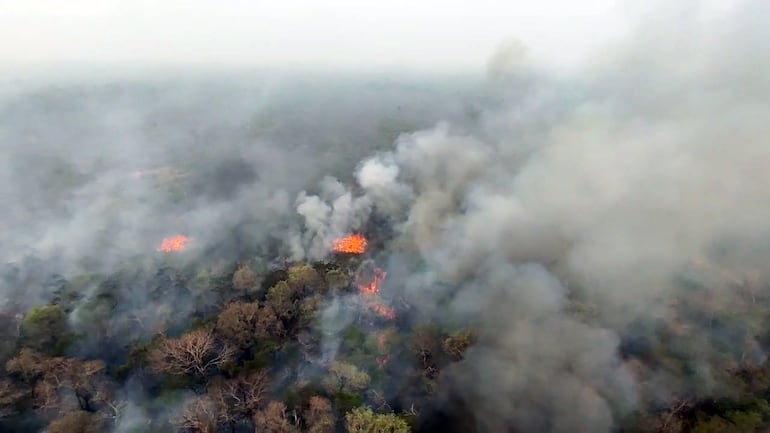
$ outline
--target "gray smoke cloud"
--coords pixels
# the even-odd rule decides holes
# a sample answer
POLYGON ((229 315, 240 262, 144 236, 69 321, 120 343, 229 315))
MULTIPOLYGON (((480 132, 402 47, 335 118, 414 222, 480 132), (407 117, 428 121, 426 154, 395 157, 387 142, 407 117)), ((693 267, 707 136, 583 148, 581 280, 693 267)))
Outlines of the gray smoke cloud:
POLYGON ((483 431, 507 431, 512 426, 524 431, 587 432, 609 431, 613 425, 613 410, 626 410, 637 401, 635 385, 629 372, 615 356, 619 338, 608 330, 588 326, 563 315, 566 290, 555 277, 541 265, 520 265, 499 264, 485 270, 468 289, 478 293, 483 312, 478 343, 469 349, 463 361, 448 368, 445 374, 450 388, 465 399, 472 408, 483 431))
MULTIPOLYGON (((718 392, 710 359, 697 354, 719 335, 707 327, 692 330, 687 356, 698 376, 696 385, 683 382, 664 370, 652 372, 650 382, 638 383, 619 353, 620 337, 628 337, 632 323, 661 323, 682 295, 678 278, 689 272, 703 291, 726 303, 740 290, 751 290, 754 296, 767 296, 768 245, 770 230, 770 177, 764 167, 770 159, 770 110, 765 102, 770 94, 770 79, 760 70, 770 56, 770 35, 764 22, 770 15, 768 2, 746 1, 726 15, 706 20, 681 9, 644 18, 635 37, 611 48, 579 77, 560 78, 520 59, 522 50, 509 46, 490 63, 490 86, 498 97, 499 108, 485 112, 474 127, 441 123, 434 128, 400 136, 393 151, 376 155, 357 166, 356 182, 379 211, 394 219, 398 238, 390 243, 394 248, 419 251, 425 269, 416 273, 404 270, 403 296, 435 319, 469 317, 481 336, 464 360, 444 373, 445 392, 458 396, 472 411, 482 431, 607 432, 616 427, 616 419, 633 407, 641 393, 664 401, 682 393, 718 392), (573 299, 596 306, 600 319, 590 325, 566 312, 573 299)), ((743 340, 728 343, 736 348, 753 342, 750 331, 743 340)))
MULTIPOLYGON (((468 324, 478 332, 478 341, 461 361, 442 373, 440 392, 468 407, 481 431, 606 432, 644 397, 665 400, 682 393, 719 391, 710 357, 696 355, 715 340, 732 350, 754 343, 750 318, 739 319, 747 330, 738 340, 711 328, 696 326, 683 350, 698 374, 696 386, 661 368, 640 381, 619 350, 624 338, 655 336, 632 327, 659 324, 682 297, 679 279, 684 276, 718 302, 731 302, 739 290, 760 298, 768 295, 770 212, 770 108, 768 3, 745 1, 727 15, 705 21, 689 9, 694 2, 645 18, 632 38, 609 49, 580 75, 565 77, 527 61, 519 44, 506 45, 490 60, 487 89, 467 93, 466 83, 406 84, 332 76, 317 78, 232 77, 231 84, 200 78, 124 82, 79 80, 64 84, 45 81, 23 89, 0 91, 0 200, 7 205, 0 220, 0 259, 13 268, 0 283, 0 310, 16 312, 51 301, 62 288, 42 270, 68 275, 161 270, 129 287, 86 282, 69 318, 77 330, 95 323, 82 313, 109 291, 121 308, 108 316, 108 329, 117 344, 152 334, 158 324, 184 324, 205 296, 162 262, 183 266, 205 256, 323 259, 335 238, 362 228, 373 214, 387 216, 397 234, 378 260, 389 265, 389 291, 396 292, 431 322, 468 324), (157 247, 163 237, 180 233, 192 237, 189 256, 136 259, 157 247), (586 321, 568 311, 574 301, 595 306, 598 318, 586 321)), ((338 351, 338 333, 352 320, 347 305, 333 302, 321 318, 330 337, 323 349, 324 362, 338 351)), ((146 417, 136 403, 121 422, 127 429, 146 417)), ((94 354, 97 340, 85 340, 78 350, 94 354)), ((747 355, 763 363, 762 352, 747 355)))
MULTIPOLYGON (((41 77, 2 93, 0 100, 0 197, 6 205, 0 224, 0 261, 4 265, 0 288, 0 310, 17 313, 77 292, 69 315, 74 329, 86 332, 93 322, 93 312, 112 311, 104 328, 118 347, 135 338, 146 338, 166 326, 183 326, 194 311, 214 307, 213 294, 202 289, 185 273, 190 264, 211 267, 210 259, 228 261, 259 258, 266 262, 283 258, 318 257, 328 251, 331 239, 366 219, 370 199, 352 196, 335 178, 351 173, 359 160, 376 149, 390 145, 398 132, 428 125, 447 116, 461 119, 463 102, 451 93, 469 84, 453 81, 424 85, 418 76, 395 81, 376 76, 336 76, 262 73, 194 74, 172 76, 167 72, 148 75, 75 74, 65 78, 41 77), (155 252, 164 237, 187 235, 190 239, 185 253, 167 255, 155 252), (299 237, 303 219, 295 213, 294 204, 301 203, 307 229, 323 230, 299 237), (312 201, 310 193, 297 200, 298 193, 319 186, 316 190, 330 205, 312 201)), ((80 349, 98 351, 99 341, 88 341, 80 349)))
MULTIPOLYGON (((365 221, 370 211, 370 198, 352 195, 336 178, 349 177, 360 159, 390 145, 400 132, 426 127, 443 118, 463 119, 465 102, 455 92, 464 92, 473 81, 456 80, 428 83, 418 76, 394 80, 375 75, 364 76, 252 73, 168 74, 143 75, 77 74, 65 78, 44 76, 14 88, 0 86, 0 200, 5 203, 0 220, 0 313, 15 327, 30 308, 55 302, 61 305, 78 340, 66 350, 68 356, 103 359, 111 369, 126 364, 131 348, 162 332, 173 336, 189 328, 194 317, 214 314, 229 298, 211 283, 216 277, 225 292, 233 276, 228 264, 249 261, 262 275, 270 264, 293 258, 319 258, 328 252, 331 240, 365 221), (163 238, 182 234, 190 238, 184 252, 169 254, 157 252, 163 238)), ((164 403, 152 401, 149 390, 114 384, 122 406, 114 431, 131 431, 172 417, 174 398, 164 403)), ((4 364, 13 350, 2 348, 0 364, 4 364)), ((329 346, 323 359, 332 358, 335 347, 329 346)), ((147 379, 135 370, 134 380, 141 383, 147 379)))
POLYGON ((308 195, 305 191, 301 192, 296 202, 296 210, 304 219, 304 229, 303 238, 299 244, 292 243, 295 248, 294 255, 296 259, 306 258, 317 260, 326 256, 333 246, 333 241, 347 235, 350 230, 359 230, 361 226, 369 216, 371 211, 371 201, 367 196, 356 197, 340 182, 330 177, 325 177, 320 185, 321 195, 308 195))

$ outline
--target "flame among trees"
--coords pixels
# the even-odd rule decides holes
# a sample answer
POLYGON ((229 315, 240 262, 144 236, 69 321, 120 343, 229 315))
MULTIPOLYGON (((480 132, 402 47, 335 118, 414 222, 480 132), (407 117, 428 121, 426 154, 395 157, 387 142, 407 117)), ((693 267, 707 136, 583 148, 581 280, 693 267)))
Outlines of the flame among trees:
POLYGON ((190 239, 186 236, 182 235, 178 235, 173 237, 168 238, 164 238, 161 245, 158 249, 159 252, 174 252, 183 251, 186 245, 190 239))
MULTIPOLYGON (((357 286, 360 294, 369 306, 369 309, 379 316, 389 320, 396 319, 395 310, 385 304, 380 297, 380 287, 388 274, 382 269, 376 267, 371 271, 373 275, 364 282, 360 282, 357 286)), ((354 234, 338 239, 334 242, 333 251, 338 253, 355 254, 363 254, 366 250, 368 242, 364 236, 360 234, 354 234)))
POLYGON ((353 254, 363 254, 366 250, 368 243, 365 237, 359 234, 353 234, 337 240, 333 244, 333 251, 338 253, 353 254))
MULTIPOLYGON (((210 378, 206 392, 190 400, 172 422, 181 430, 199 432, 229 431, 227 426, 244 425, 247 421, 259 431, 329 433, 335 431, 338 417, 352 409, 328 398, 340 395, 353 396, 364 393, 370 385, 371 377, 363 368, 344 362, 333 362, 328 368, 328 373, 320 383, 322 395, 312 395, 302 404, 289 406, 284 402, 270 399, 270 379, 265 370, 254 370, 250 367, 240 366, 244 359, 252 359, 251 363, 269 360, 271 356, 261 357, 265 349, 273 351, 278 350, 282 341, 294 338, 303 343, 297 332, 308 327, 321 305, 322 294, 329 290, 331 270, 322 275, 309 264, 297 264, 285 270, 284 278, 268 289, 262 300, 248 301, 240 299, 230 303, 218 315, 213 325, 189 332, 177 338, 160 337, 148 354, 150 365, 155 372, 165 375, 199 378, 210 378)), ((377 421, 358 413, 352 420, 356 427, 377 421)), ((240 267, 237 272, 245 273, 245 267, 240 267)), ((332 281, 341 278, 332 273, 332 281)), ((381 350, 386 350, 384 339, 381 350)))
MULTIPOLYGON (((128 403, 126 395, 118 392, 118 383, 135 369, 148 367, 145 376, 153 383, 163 383, 161 392, 188 388, 197 394, 180 407, 178 413, 159 422, 158 431, 217 432, 244 428, 258 431, 332 433, 345 424, 353 431, 367 431, 375 426, 393 427, 390 431, 401 432, 405 415, 382 414, 365 409, 353 410, 362 405, 372 404, 380 412, 392 412, 382 388, 382 378, 406 368, 399 355, 409 351, 395 327, 381 330, 382 322, 370 322, 371 315, 363 316, 370 335, 358 327, 362 322, 350 325, 359 335, 348 342, 334 362, 322 365, 325 371, 314 383, 295 383, 291 388, 292 397, 280 402, 274 390, 286 378, 272 368, 277 354, 289 347, 302 360, 317 362, 321 343, 311 330, 331 292, 354 290, 365 309, 387 319, 395 318, 395 313, 380 297, 381 286, 388 274, 375 266, 363 267, 357 275, 351 267, 305 263, 295 264, 266 275, 259 274, 246 262, 225 268, 216 263, 204 270, 177 275, 201 291, 216 292, 223 307, 207 320, 182 334, 166 335, 162 333, 131 346, 126 365, 106 364, 98 360, 80 360, 61 356, 77 337, 66 316, 71 309, 65 297, 60 304, 34 308, 5 327, 15 334, 22 349, 4 365, 7 377, 0 377, 0 431, 3 417, 14 417, 32 408, 47 424, 50 432, 104 431, 119 421, 128 403)), ((93 342, 109 341, 109 319, 90 321, 93 342)), ((171 328, 168 321, 157 324, 157 330, 171 328)), ((463 344, 447 344, 453 350, 462 350, 463 344)))
POLYGON ((362 295, 367 296, 372 296, 379 295, 380 290, 380 286, 384 281, 387 275, 387 272, 379 268, 375 268, 373 272, 373 276, 371 282, 367 284, 359 284, 359 291, 362 295))
POLYGON ((359 283, 358 288, 359 292, 369 306, 369 309, 379 316, 389 320, 395 319, 396 315, 394 309, 386 305, 382 300, 380 296, 380 285, 384 282, 387 275, 387 272, 379 268, 374 268, 372 277, 370 281, 366 283, 359 283))

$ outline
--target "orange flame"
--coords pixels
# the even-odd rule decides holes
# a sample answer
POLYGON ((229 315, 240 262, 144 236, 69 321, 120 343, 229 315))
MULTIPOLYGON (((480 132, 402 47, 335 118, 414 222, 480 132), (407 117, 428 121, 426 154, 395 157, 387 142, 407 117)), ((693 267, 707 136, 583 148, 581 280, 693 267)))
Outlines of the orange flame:
POLYGON ((394 320, 396 317, 395 310, 381 303, 377 303, 370 306, 370 309, 380 316, 386 319, 390 320, 394 320))
POLYGON ((367 285, 360 285, 359 290, 363 296, 373 296, 379 294, 379 287, 381 283, 386 279, 387 274, 383 269, 376 268, 374 271, 374 276, 372 281, 367 285))
POLYGON ((180 251, 184 250, 186 244, 189 240, 189 238, 182 235, 178 235, 170 238, 164 238, 161 245, 158 249, 158 251, 165 252, 173 252, 180 251))
POLYGON ((369 306, 371 310, 380 316, 389 320, 396 319, 395 310, 380 302, 378 296, 380 292, 379 287, 381 283, 385 280, 387 274, 383 269, 375 268, 372 281, 368 284, 363 284, 359 285, 359 291, 361 295, 368 298, 372 298, 373 303, 369 306))
POLYGON ((357 254, 363 254, 367 247, 367 241, 361 234, 354 234, 334 241, 333 247, 333 251, 338 253, 357 254))

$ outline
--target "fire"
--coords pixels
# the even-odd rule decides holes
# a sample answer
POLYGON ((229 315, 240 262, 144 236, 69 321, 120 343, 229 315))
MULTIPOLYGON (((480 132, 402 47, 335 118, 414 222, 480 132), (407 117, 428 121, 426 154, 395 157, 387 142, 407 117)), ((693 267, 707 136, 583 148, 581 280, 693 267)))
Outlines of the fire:
POLYGON ((354 234, 334 241, 333 251, 338 253, 357 254, 363 254, 366 250, 367 246, 367 242, 366 238, 359 234, 354 234))
POLYGON ((158 251, 165 252, 173 252, 180 251, 184 250, 186 244, 189 240, 189 238, 182 235, 178 235, 170 238, 164 238, 161 245, 158 249, 158 251))
POLYGON ((386 319, 390 320, 394 320, 396 316, 395 310, 381 303, 375 303, 370 306, 370 309, 380 316, 386 319))
POLYGON ((371 299, 370 309, 380 316, 389 320, 395 319, 395 310, 389 307, 380 301, 379 296, 380 291, 379 287, 386 278, 387 274, 384 270, 375 267, 374 272, 374 276, 369 284, 360 284, 358 288, 360 293, 363 297, 371 299))
POLYGON ((365 296, 373 296, 379 294, 379 287, 381 283, 386 279, 387 274, 384 270, 377 268, 374 271, 374 276, 371 282, 367 285, 360 285, 359 288, 360 293, 365 296))

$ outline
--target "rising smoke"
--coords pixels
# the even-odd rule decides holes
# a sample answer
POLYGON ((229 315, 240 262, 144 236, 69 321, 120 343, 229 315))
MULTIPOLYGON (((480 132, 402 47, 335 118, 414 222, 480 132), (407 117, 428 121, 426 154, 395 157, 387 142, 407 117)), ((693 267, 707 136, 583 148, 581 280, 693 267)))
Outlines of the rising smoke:
MULTIPOLYGON (((609 432, 643 395, 665 400, 685 395, 726 391, 711 388, 713 370, 707 359, 699 359, 699 345, 708 346, 712 327, 695 328, 689 354, 696 373, 689 383, 673 380, 665 370, 653 371, 645 382, 637 382, 620 354, 620 341, 639 332, 632 324, 658 323, 681 295, 678 277, 691 268, 710 278, 703 290, 727 303, 738 290, 750 290, 766 297, 770 223, 770 177, 764 167, 770 160, 770 112, 765 102, 770 94, 770 80, 758 65, 770 57, 770 36, 763 22, 770 14, 767 2, 746 2, 726 16, 710 21, 656 16, 643 22, 636 39, 616 47, 572 83, 549 76, 516 57, 524 51, 508 48, 491 62, 490 83, 507 102, 502 109, 486 112, 472 130, 443 123, 434 128, 400 136, 394 149, 361 162, 355 179, 378 211, 396 222, 398 236, 390 245, 420 253, 422 272, 404 271, 402 280, 389 286, 436 321, 465 317, 477 324, 481 336, 463 361, 444 373, 444 394, 458 397, 474 416, 482 431, 609 432), (567 304, 576 299, 597 306, 601 320, 589 326, 567 312, 567 304)), ((749 334, 733 344, 741 348, 755 337, 749 334)))
MULTIPOLYGON (((767 296, 770 219, 770 107, 770 80, 765 72, 770 53, 766 1, 748 1, 718 20, 649 17, 630 41, 612 48, 580 75, 564 78, 527 62, 519 45, 508 46, 490 61, 487 86, 463 101, 443 90, 418 94, 413 87, 308 80, 279 81, 263 78, 264 85, 227 86, 207 81, 37 88, 4 96, 0 110, 0 197, 8 206, 0 223, 3 261, 12 263, 0 291, 2 309, 14 312, 52 300, 56 286, 40 273, 44 268, 60 274, 109 273, 157 247, 165 236, 189 234, 195 257, 323 259, 336 238, 363 228, 375 216, 389 222, 395 234, 376 255, 390 276, 386 289, 421 313, 420 321, 473 323, 479 338, 463 360, 442 373, 439 401, 470 413, 479 431, 608 432, 643 399, 668 400, 682 395, 730 391, 711 388, 713 368, 698 352, 716 336, 710 327, 696 328, 689 349, 698 384, 674 380, 663 366, 639 379, 623 355, 622 340, 655 339, 645 325, 658 323, 681 296, 679 277, 695 270, 704 290, 728 303, 737 289, 767 296), (598 317, 587 321, 569 312, 575 301, 596 306, 598 317), (385 117, 396 126, 378 123, 385 117)), ((171 314, 181 328, 198 303, 170 269, 130 287, 113 286, 123 310, 110 319, 117 343, 152 335, 155 325, 171 314), (158 287, 173 288, 160 297, 158 287)), ((326 338, 323 357, 328 362, 338 350, 338 333, 352 320, 336 298, 320 317, 326 338)), ((80 307, 99 297, 105 287, 91 287, 80 307)), ((84 356, 100 350, 93 342, 78 346, 84 356)), ((74 309, 70 318, 76 327, 87 325, 74 309)), ((126 417, 125 426, 141 423, 139 414, 126 417)), ((754 337, 749 334, 732 344, 742 347, 754 337)))

